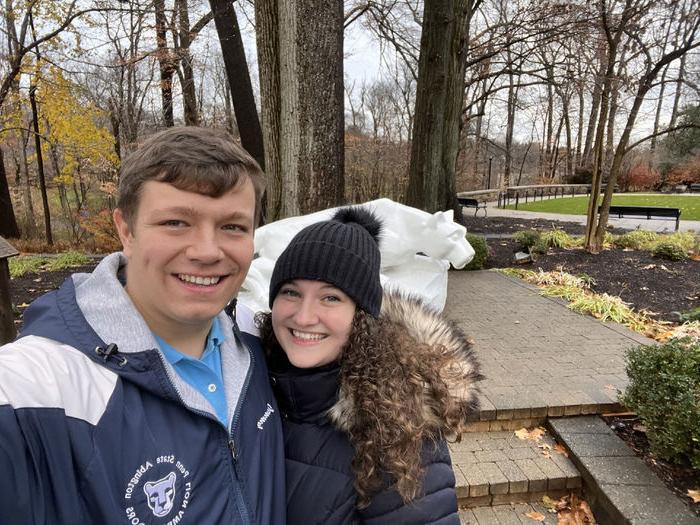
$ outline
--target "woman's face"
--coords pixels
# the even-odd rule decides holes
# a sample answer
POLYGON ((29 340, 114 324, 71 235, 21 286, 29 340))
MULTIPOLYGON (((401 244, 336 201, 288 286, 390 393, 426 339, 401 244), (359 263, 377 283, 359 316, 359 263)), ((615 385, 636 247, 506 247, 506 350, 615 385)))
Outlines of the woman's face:
POLYGON ((309 280, 294 280, 283 285, 275 298, 272 307, 272 325, 276 337, 291 363, 298 368, 312 368, 328 364, 338 359, 349 335, 356 308, 353 300, 338 288, 325 282, 309 280))

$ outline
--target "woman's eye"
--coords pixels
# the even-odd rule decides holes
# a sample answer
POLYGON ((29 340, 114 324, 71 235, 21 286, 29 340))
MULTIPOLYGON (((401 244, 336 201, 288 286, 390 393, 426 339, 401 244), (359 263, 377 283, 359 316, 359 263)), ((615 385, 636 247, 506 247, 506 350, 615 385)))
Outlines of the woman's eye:
POLYGON ((333 295, 330 295, 325 297, 325 300, 329 302, 341 302, 341 298, 337 296, 333 295))
POLYGON ((289 297, 298 297, 299 293, 295 290, 287 288, 283 288, 278 294, 283 295, 289 297))

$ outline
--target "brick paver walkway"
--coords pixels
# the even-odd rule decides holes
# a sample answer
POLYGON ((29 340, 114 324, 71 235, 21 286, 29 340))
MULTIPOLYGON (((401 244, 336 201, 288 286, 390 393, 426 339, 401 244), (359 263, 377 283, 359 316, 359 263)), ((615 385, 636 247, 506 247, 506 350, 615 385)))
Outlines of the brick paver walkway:
POLYGON ((536 287, 492 271, 468 272, 449 272, 448 294, 445 313, 459 324, 467 335, 471 336, 484 373, 481 422, 472 429, 482 431, 513 428, 519 424, 544 420, 545 416, 556 416, 598 413, 615 409, 619 390, 625 389, 627 382, 624 366, 624 352, 635 345, 652 341, 614 323, 602 323, 590 317, 570 311, 562 301, 540 296, 536 287))

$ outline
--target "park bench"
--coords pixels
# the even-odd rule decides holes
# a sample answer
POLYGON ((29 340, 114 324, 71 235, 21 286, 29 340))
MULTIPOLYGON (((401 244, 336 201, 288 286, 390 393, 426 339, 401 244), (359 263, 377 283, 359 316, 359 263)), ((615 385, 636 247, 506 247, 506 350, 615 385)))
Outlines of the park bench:
POLYGON ((480 209, 484 209, 485 215, 483 216, 487 216, 487 210, 486 203, 480 202, 477 199, 469 198, 458 197, 458 201, 460 205, 464 208, 475 208, 475 217, 480 209))
POLYGON ((700 192, 700 183, 693 183, 689 185, 689 190, 692 192, 700 192))
MULTIPOLYGON (((675 230, 679 230, 679 223, 681 211, 677 208, 673 208, 646 206, 637 206, 611 205, 609 211, 609 216, 616 216, 617 218, 630 217, 640 217, 648 220, 655 219, 666 219, 675 220, 675 230)), ((601 210, 601 206, 598 207, 598 214, 601 210)))

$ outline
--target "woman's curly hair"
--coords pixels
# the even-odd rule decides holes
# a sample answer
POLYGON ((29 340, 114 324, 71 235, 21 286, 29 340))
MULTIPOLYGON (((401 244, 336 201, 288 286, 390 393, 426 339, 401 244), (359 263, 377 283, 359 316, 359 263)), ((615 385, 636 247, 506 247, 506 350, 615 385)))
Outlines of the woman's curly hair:
MULTIPOLYGON (((441 437, 459 439, 468 415, 474 409, 474 399, 466 400, 454 394, 454 385, 480 378, 477 372, 460 365, 454 351, 417 342, 402 325, 381 317, 375 318, 358 309, 355 314, 349 337, 340 358, 339 401, 329 414, 338 427, 346 431, 355 451, 352 463, 359 508, 366 507, 373 496, 389 484, 395 483, 397 491, 407 504, 420 494, 423 476, 422 453, 424 446, 436 446, 441 437)), ((269 357, 277 351, 282 351, 273 333, 270 314, 259 314, 256 318, 264 348, 269 357)))

